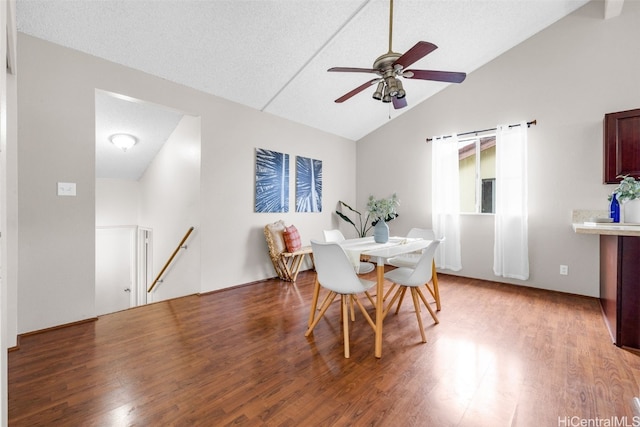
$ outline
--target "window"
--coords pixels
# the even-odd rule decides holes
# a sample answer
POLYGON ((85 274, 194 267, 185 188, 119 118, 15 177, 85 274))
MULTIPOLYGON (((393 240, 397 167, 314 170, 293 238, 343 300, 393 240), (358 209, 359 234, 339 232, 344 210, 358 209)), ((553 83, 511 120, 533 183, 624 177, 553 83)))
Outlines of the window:
POLYGON ((460 213, 495 213, 495 135, 487 135, 485 136, 459 140, 458 150, 459 156, 460 196, 460 213))
POLYGON ((495 213, 495 178, 491 178, 489 179, 482 179, 481 196, 482 194, 481 207, 481 213, 495 213))

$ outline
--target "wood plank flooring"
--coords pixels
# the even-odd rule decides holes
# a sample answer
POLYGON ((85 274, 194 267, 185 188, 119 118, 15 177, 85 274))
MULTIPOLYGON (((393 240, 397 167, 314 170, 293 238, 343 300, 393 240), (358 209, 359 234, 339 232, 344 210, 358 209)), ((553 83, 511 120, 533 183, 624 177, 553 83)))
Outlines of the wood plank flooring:
POLYGON ((525 426, 626 425, 622 424, 574 424, 583 420, 620 420, 635 426, 632 399, 640 394, 640 355, 612 345, 596 299, 444 275, 440 275, 442 309, 436 326, 423 308, 428 343, 422 344, 410 298, 405 300, 399 315, 390 314, 385 323, 382 359, 375 359, 373 332, 361 314, 351 326, 351 359, 343 358, 339 304, 334 304, 309 338, 304 338, 314 277, 313 272, 302 272, 296 284, 272 280, 210 294, 177 299, 99 317, 97 321, 22 337, 19 350, 9 353, 9 422, 11 426, 352 426, 525 426))

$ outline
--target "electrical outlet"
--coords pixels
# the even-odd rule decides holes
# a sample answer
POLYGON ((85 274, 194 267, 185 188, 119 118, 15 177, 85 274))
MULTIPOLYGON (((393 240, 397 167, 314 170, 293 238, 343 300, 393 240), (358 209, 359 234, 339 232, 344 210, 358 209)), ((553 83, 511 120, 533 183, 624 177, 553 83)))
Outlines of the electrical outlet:
POLYGON ((563 275, 568 275, 568 266, 566 265, 560 265, 560 274, 563 275))

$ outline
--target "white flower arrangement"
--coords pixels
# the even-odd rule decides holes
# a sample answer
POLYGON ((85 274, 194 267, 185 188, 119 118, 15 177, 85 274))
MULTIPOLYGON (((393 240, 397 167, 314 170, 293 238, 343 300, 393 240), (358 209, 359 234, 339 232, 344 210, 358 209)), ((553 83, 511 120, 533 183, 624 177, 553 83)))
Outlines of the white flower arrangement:
POLYGON ((395 193, 389 198, 375 199, 373 195, 370 195, 367 205, 367 209, 372 220, 372 225, 374 225, 380 220, 387 222, 397 217, 398 216, 397 209, 400 203, 395 193))
POLYGON ((399 205, 399 201, 395 193, 390 198, 377 200, 372 196, 369 197, 369 201, 367 205, 367 214, 364 220, 361 213, 340 200, 339 203, 342 208, 346 208, 352 212, 357 216, 357 223, 338 209, 334 212, 342 219, 353 226, 357 232, 359 237, 365 237, 370 229, 378 223, 380 218, 384 219, 386 223, 398 216, 397 209, 399 205), (370 219, 372 222, 368 223, 370 219))

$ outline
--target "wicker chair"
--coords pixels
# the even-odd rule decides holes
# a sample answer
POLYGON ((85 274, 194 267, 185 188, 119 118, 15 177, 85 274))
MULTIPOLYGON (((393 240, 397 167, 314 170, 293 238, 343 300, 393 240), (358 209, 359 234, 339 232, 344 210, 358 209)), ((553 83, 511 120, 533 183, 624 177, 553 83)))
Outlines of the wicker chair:
POLYGON ((267 224, 264 228, 264 232, 269 251, 270 257, 277 275, 282 280, 294 282, 296 279, 306 255, 312 256, 312 251, 311 246, 305 246, 294 252, 288 252, 284 241, 283 233, 285 229, 285 225, 284 221, 280 220, 271 224, 267 224))

